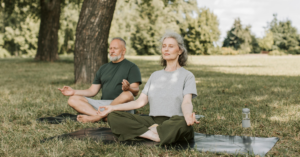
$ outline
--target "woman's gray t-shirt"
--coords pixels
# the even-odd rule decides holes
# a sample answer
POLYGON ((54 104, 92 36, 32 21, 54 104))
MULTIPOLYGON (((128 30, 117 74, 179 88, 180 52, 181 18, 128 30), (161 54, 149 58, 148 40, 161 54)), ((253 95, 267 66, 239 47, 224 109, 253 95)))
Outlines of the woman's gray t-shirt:
POLYGON ((150 109, 150 116, 164 116, 171 117, 175 115, 183 116, 181 107, 183 100, 184 95, 188 94, 192 94, 192 98, 197 97, 197 92, 195 78, 193 74, 189 71, 182 67, 172 72, 165 71, 164 69, 152 73, 143 90, 142 93, 146 94, 148 97, 150 109))

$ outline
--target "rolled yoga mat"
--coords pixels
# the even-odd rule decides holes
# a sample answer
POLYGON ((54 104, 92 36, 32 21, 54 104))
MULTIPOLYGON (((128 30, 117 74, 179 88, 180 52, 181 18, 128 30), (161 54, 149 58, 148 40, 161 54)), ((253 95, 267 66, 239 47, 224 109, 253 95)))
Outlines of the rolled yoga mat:
MULTIPOLYGON (((171 149, 169 148, 178 149, 185 149, 194 148, 201 152, 203 151, 224 153, 235 154, 244 154, 265 156, 265 155, 276 143, 279 139, 276 137, 267 138, 255 137, 237 136, 215 135, 208 135, 195 132, 194 140, 189 141, 177 142, 173 144, 169 145, 163 148, 171 149)), ((118 143, 129 145, 138 145, 153 146, 157 146, 159 143, 145 139, 139 138, 139 139, 124 141, 122 142, 118 141, 116 136, 111 132, 110 128, 87 128, 70 133, 44 139, 40 142, 45 142, 52 139, 56 138, 60 139, 69 138, 82 139, 86 138, 90 138, 94 140, 101 141, 105 144, 118 143)))

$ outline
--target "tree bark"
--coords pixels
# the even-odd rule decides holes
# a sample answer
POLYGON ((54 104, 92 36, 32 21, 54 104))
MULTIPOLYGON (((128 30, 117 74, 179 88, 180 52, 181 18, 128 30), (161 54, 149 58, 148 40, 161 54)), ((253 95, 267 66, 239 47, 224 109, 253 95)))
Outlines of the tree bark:
POLYGON ((39 34, 38 41, 38 46, 37 53, 35 57, 35 60, 47 61, 51 61, 52 62, 58 59, 58 38, 59 22, 61 9, 60 6, 60 0, 40 0, 41 10, 41 18, 39 34))
POLYGON ((108 62, 108 38, 112 19, 115 8, 116 0, 85 0, 83 3, 76 31, 76 37, 74 55, 74 63, 75 83, 92 83, 96 73, 100 66, 108 62))

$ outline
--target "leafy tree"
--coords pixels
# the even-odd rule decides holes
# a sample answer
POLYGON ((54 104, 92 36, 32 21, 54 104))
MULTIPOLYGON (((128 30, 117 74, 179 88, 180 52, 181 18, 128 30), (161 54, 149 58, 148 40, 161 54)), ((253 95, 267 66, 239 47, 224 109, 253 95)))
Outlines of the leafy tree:
POLYGON ((136 18, 137 22, 134 29, 135 29, 131 36, 131 45, 138 55, 149 55, 160 54, 160 52, 157 48, 157 45, 159 45, 159 40, 166 31, 171 30, 180 33, 180 28, 183 28, 185 20, 185 16, 192 10, 197 6, 195 0, 186 1, 182 0, 178 0, 168 1, 167 6, 165 1, 159 0, 153 0, 151 1, 146 1, 139 3, 138 13, 139 17, 136 18))
POLYGON ((273 37, 273 33, 270 31, 266 31, 265 34, 266 34, 263 38, 259 40, 259 45, 262 49, 263 50, 268 51, 272 50, 272 47, 274 42, 273 37))
POLYGON ((76 28, 78 20, 81 7, 80 2, 79 4, 72 2, 68 2, 70 3, 65 3, 65 5, 62 10, 60 20, 60 24, 58 44, 59 54, 75 53, 74 52, 75 36, 76 28))
POLYGON ((223 47, 232 47, 237 50, 238 49, 239 49, 242 42, 242 39, 239 38, 243 33, 242 34, 243 30, 239 17, 238 19, 235 19, 234 23, 230 31, 227 32, 227 36, 224 41, 223 43, 223 47))
POLYGON ((126 43, 127 54, 136 54, 136 50, 131 47, 131 34, 135 32, 135 26, 138 20, 139 16, 137 10, 139 2, 132 0, 127 2, 125 1, 117 1, 116 7, 111 25, 109 37, 109 43, 113 37, 120 37, 124 39, 126 43))
POLYGON ((179 28, 176 22, 175 13, 171 12, 169 5, 165 6, 162 0, 152 0, 152 1, 140 3, 138 10, 138 16, 137 22, 135 26, 135 31, 131 35, 131 45, 138 55, 150 55, 159 54, 160 52, 158 51, 156 46, 159 45, 159 40, 163 33, 167 30, 171 30, 179 32, 179 28))
MULTIPOLYGON (((6 45, 10 45, 9 48, 13 48, 12 45, 15 45, 13 50, 16 54, 22 54, 22 52, 20 53, 19 50, 24 51, 23 47, 26 49, 33 45, 26 45, 24 41, 24 35, 20 35, 21 32, 23 32, 21 25, 27 18, 28 23, 28 16, 36 16, 41 18, 40 25, 38 40, 38 46, 36 55, 34 60, 38 60, 53 61, 58 59, 57 52, 57 44, 59 24, 60 11, 60 7, 61 1, 59 0, 53 0, 49 1, 43 0, 6 0, 0 1, 4 3, 6 16, 11 19, 12 22, 17 23, 9 26, 16 26, 14 27, 5 27, 5 31, 9 31, 9 35, 5 36, 17 36, 20 38, 10 38, 13 39, 9 41, 6 45), (9 16, 14 14, 18 16, 12 18, 9 16), (26 46, 20 46, 24 44, 26 46)), ((32 55, 32 52, 28 53, 32 55)))
POLYGON ((273 33, 274 45, 273 49, 277 49, 286 50, 292 49, 298 46, 299 44, 299 40, 298 42, 299 36, 299 35, 297 31, 297 28, 292 26, 292 22, 290 20, 282 21, 278 21, 277 16, 277 14, 273 14, 274 18, 273 19, 268 25, 269 30, 273 33))
MULTIPOLYGON (((3 37, 4 41, 4 48, 8 50, 11 54, 18 55, 23 55, 23 54, 32 56, 36 55, 36 60, 43 60, 54 61, 57 57, 57 49, 58 45, 63 45, 57 43, 57 33, 59 28, 59 21, 57 21, 60 17, 60 13, 57 13, 57 10, 64 7, 69 4, 75 4, 79 5, 82 0, 28 0, 0 0, 0 10, 3 15, 4 19, 4 23, 1 29, 3 28, 5 36, 3 37), (52 9, 56 10, 56 15, 48 15, 47 9, 40 9, 46 6, 50 6, 50 10, 52 9), (40 38, 39 42, 41 46, 38 47, 44 51, 38 52, 40 53, 33 52, 38 50, 37 42, 37 38, 40 38), (45 32, 47 32, 48 28, 52 28, 48 34, 51 35, 45 35, 45 32), (41 25, 42 29, 39 30, 37 25, 41 25), (56 18, 55 22, 50 21, 54 19, 56 18), (51 7, 51 4, 55 4, 56 5, 51 7), (25 28, 24 25, 28 25, 25 28)), ((65 31, 64 27, 60 27, 62 29, 65 31)), ((75 24, 73 28, 71 30, 75 29, 75 24)), ((76 21, 77 24, 77 18, 76 21)))
POLYGON ((239 18, 238 18, 236 19, 235 19, 234 23, 230 31, 227 32, 227 36, 224 41, 223 43, 223 47, 231 47, 235 49, 240 51, 240 53, 250 53, 252 50, 252 38, 250 28, 251 30, 251 26, 246 26, 244 29, 239 18))
POLYGON ((260 53, 261 51, 261 49, 259 45, 259 42, 255 36, 256 35, 251 35, 252 41, 251 43, 252 49, 251 53, 260 53))
POLYGON ((209 54, 208 50, 213 47, 214 47, 214 42, 218 41, 220 34, 219 27, 218 29, 219 23, 217 19, 217 16, 212 13, 208 8, 203 8, 201 9, 200 9, 197 17, 195 18, 190 17, 192 16, 187 16, 188 26, 188 28, 185 34, 185 40, 188 50, 189 53, 194 54, 205 54, 205 55, 209 54))
MULTIPOLYGON (((29 10, 34 9, 38 6, 31 5, 33 6, 28 6, 26 2, 14 1, 2 1, 0 0, 1 12, 3 20, 1 31, 3 33, 2 37, 3 41, 3 48, 12 55, 16 55, 16 56, 20 55, 25 54, 33 56, 35 53, 37 46, 36 41, 37 43, 37 31, 36 27, 38 27, 39 20, 35 17, 30 15, 29 10)), ((31 2, 34 4, 34 1, 31 2)))

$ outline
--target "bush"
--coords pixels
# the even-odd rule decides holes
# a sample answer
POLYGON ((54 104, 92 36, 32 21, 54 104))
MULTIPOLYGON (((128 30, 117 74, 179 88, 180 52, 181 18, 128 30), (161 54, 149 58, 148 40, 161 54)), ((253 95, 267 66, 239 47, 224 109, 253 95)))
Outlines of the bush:
POLYGON ((271 51, 267 54, 270 55, 286 55, 286 53, 282 51, 276 50, 272 50, 274 51, 271 51))
POLYGON ((222 49, 219 47, 211 47, 213 48, 209 48, 207 52, 209 55, 221 55, 222 53, 222 49))
POLYGON ((235 55, 239 54, 239 51, 233 50, 232 48, 226 47, 222 47, 221 51, 221 55, 235 55))
POLYGON ((10 57, 11 56, 9 52, 5 49, 1 47, 0 48, 0 58, 10 57))
POLYGON ((300 46, 296 46, 297 47, 288 48, 290 49, 286 52, 289 54, 300 54, 300 46))

